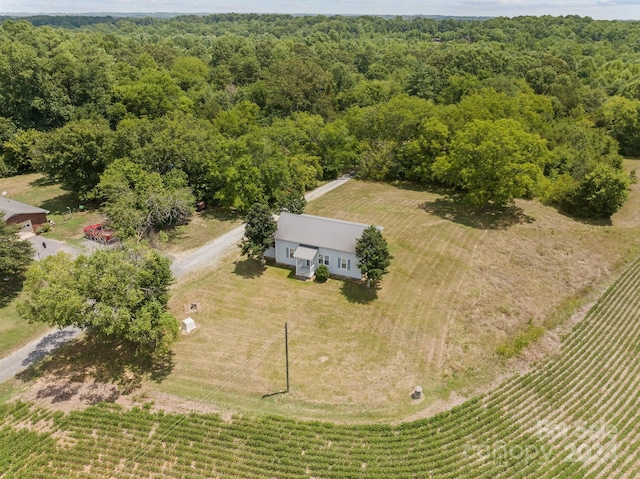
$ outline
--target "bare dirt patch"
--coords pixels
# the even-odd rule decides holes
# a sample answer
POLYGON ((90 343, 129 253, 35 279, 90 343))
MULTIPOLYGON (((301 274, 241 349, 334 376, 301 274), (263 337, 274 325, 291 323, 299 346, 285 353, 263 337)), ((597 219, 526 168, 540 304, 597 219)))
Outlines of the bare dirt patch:
POLYGON ((47 376, 39 379, 32 383, 29 389, 19 395, 18 399, 34 403, 37 406, 66 413, 75 410, 81 410, 101 402, 117 403, 122 396, 115 385, 96 382, 95 380, 87 379, 81 382, 70 383, 53 376, 47 376))

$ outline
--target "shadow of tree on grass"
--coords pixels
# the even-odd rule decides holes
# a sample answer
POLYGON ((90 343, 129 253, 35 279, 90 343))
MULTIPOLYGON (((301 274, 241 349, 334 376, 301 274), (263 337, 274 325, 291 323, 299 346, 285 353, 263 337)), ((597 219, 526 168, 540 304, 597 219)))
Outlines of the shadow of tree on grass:
POLYGON ((30 186, 37 187, 56 185, 58 182, 55 180, 45 175, 35 179, 29 183, 30 186))
POLYGON ((368 289, 365 282, 357 282, 348 280, 344 280, 341 289, 342 293, 350 303, 367 304, 377 299, 378 295, 377 294, 378 286, 373 284, 368 289))
POLYGON ((40 394, 55 396, 55 400, 61 401, 78 391, 77 385, 91 378, 97 383, 117 385, 117 394, 130 394, 141 386, 144 379, 161 382, 173 371, 174 364, 172 351, 161 355, 141 352, 135 345, 125 341, 100 337, 87 333, 85 335, 58 348, 43 359, 16 376, 20 379, 28 381, 45 375, 63 381, 65 386, 53 386, 45 388, 40 394))
POLYGON ((205 209, 199 213, 204 219, 215 219, 219 221, 234 221, 242 218, 242 216, 236 213, 232 212, 225 208, 218 206, 210 206, 205 209))
POLYGON ((68 207, 75 211, 77 209, 80 202, 77 198, 77 196, 71 193, 60 195, 46 200, 40 203, 39 207, 40 207, 49 211, 53 214, 62 214, 67 211, 67 207, 68 207))
POLYGON ((7 306, 11 302, 19 295, 22 290, 23 282, 23 278, 10 278, 6 281, 0 276, 0 308, 7 306))
POLYGON ((418 206, 425 211, 441 218, 467 226, 480 229, 505 229, 518 224, 530 223, 534 221, 534 218, 524 213, 522 209, 514 205, 502 207, 480 208, 473 207, 462 202, 455 197, 445 197, 422 203, 418 206))
POLYGON ((234 273, 248 279, 251 279, 259 277, 264 273, 264 267, 260 263, 260 261, 253 259, 247 259, 243 260, 237 261, 234 264, 234 273))

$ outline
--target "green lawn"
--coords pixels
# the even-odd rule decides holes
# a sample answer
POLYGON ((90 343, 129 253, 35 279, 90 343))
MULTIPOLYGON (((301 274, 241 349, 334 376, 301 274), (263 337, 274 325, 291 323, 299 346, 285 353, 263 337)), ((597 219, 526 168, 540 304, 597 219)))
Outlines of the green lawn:
MULTIPOLYGON (((354 362, 331 366, 331 357, 318 363, 334 369, 333 377, 320 377, 305 367, 305 349, 318 347, 330 352, 339 341, 354 346, 354 326, 365 321, 372 325, 377 299, 342 288, 337 280, 324 285, 296 282, 283 270, 268 268, 263 274, 254 264, 241 261, 220 267, 213 275, 182 285, 197 289, 200 298, 222 286, 229 271, 236 279, 247 304, 238 304, 232 319, 230 307, 219 300, 199 303, 199 329, 184 338, 176 353, 175 366, 188 361, 197 371, 174 370, 173 377, 159 389, 175 389, 195 400, 166 397, 150 386, 143 392, 124 396, 111 386, 85 381, 84 372, 93 371, 95 378, 113 369, 115 350, 78 349, 83 340, 64 348, 47 362, 61 365, 58 374, 32 382, 0 384, 0 464, 10 477, 118 477, 141 478, 231 477, 244 478, 423 477, 474 478, 636 477, 640 466, 640 418, 637 407, 640 396, 640 322, 640 259, 634 261, 606 288, 602 288, 593 307, 563 329, 562 348, 529 369, 506 379, 486 393, 437 415, 418 400, 406 406, 393 402, 396 415, 413 409, 415 414, 389 424, 381 424, 380 409, 362 406, 358 418, 368 424, 339 424, 370 391, 357 378, 359 371, 354 362), (263 399, 255 393, 263 387, 282 386, 282 337, 265 320, 255 326, 239 321, 248 309, 259 309, 252 319, 272 316, 276 302, 280 302, 280 319, 288 314, 292 299, 314 300, 323 297, 322 306, 291 322, 292 393, 263 399), (321 380, 349 385, 352 404, 301 401, 298 390, 321 380), (315 338, 303 337, 301 325, 328 314, 323 330, 315 338), (342 296, 350 306, 348 317, 334 318, 330 302, 342 296), (302 413, 333 420, 324 422, 288 417, 302 413), (224 367, 219 358, 225 353, 229 362, 240 361, 239 367, 224 367), (79 370, 72 357, 85 358, 86 371, 79 370), (363 318, 355 315, 358 305, 365 305, 363 318), (273 367, 272 377, 266 379, 264 366, 273 367), (21 401, 4 401, 10 394, 19 395, 21 401), (269 289, 279 300, 260 292, 269 289), (241 347, 252 342, 264 348, 241 347), (329 334, 334 324, 341 334, 329 334), (88 358, 87 350, 100 356, 88 358), (235 319, 235 334, 229 332, 235 319)), ((586 228, 574 224, 565 241, 576 251, 581 242, 569 240, 588 234, 613 248, 611 227, 586 228)), ((525 232, 538 220, 543 227, 555 216, 547 212, 522 225, 525 232)), ((373 327, 359 336, 369 343, 376 332, 373 327)), ((528 214, 539 213, 533 205, 523 205, 528 214)), ((560 217, 552 230, 562 235, 560 217)), ((485 283, 496 281, 495 275, 484 274, 485 283)), ((506 230, 519 237, 515 225, 506 230)), ((515 271, 507 270, 504 280, 515 271)))
POLYGON ((59 184, 51 183, 47 182, 41 174, 37 173, 29 174, 5 178, 0 178, 0 189, 7 192, 7 197, 19 201, 35 206, 41 207, 53 211, 57 210, 68 204, 72 207, 76 206, 69 192, 63 190, 59 184))
POLYGON ((518 208, 505 215, 477 214, 455 204, 442 195, 417 188, 354 181, 309 204, 306 212, 381 226, 395 259, 379 290, 367 290, 363 285, 331 279, 327 284, 298 282, 288 270, 270 266, 262 273, 255 263, 235 255, 216 268, 175 286, 170 307, 179 318, 193 315, 199 329, 181 339, 175 349, 175 368, 169 378, 155 389, 197 399, 207 389, 206 401, 244 410, 288 411, 300 416, 319 418, 388 418, 412 413, 449 397, 452 392, 468 397, 506 371, 508 366, 495 353, 500 345, 527 330, 527 324, 546 325, 559 323, 636 254, 638 226, 628 221, 622 226, 578 222, 536 202, 518 201, 518 208), (283 347, 281 336, 266 347, 287 321, 290 325, 291 393, 264 401, 261 396, 284 388, 283 347), (408 397, 415 385, 422 385, 426 398, 419 407, 408 397), (196 302, 198 312, 188 310, 196 302))
MULTIPOLYGON (((192 315, 199 327, 193 333, 183 336, 176 346, 172 372, 161 384, 145 383, 140 394, 169 393, 174 396, 243 411, 285 412, 304 417, 351 420, 382 420, 419 413, 453 397, 469 397, 509 371, 510 363, 496 355, 497 348, 526 331, 529 324, 547 326, 560 324, 575 308, 589 299, 638 252, 639 223, 634 210, 640 194, 635 184, 629 203, 609 222, 580 223, 536 202, 518 201, 515 209, 503 215, 473 212, 455 203, 442 194, 405 185, 391 185, 353 181, 307 205, 308 213, 383 226, 394 260, 380 288, 368 290, 361 284, 331 279, 325 284, 296 281, 288 270, 269 265, 263 272, 255 262, 233 255, 212 270, 188 278, 174 286, 170 307, 179 319, 192 315), (284 350, 282 330, 285 321, 290 325, 291 393, 263 400, 262 396, 284 389, 284 350), (408 397, 416 384, 423 386, 425 400, 417 404, 408 397)), ((226 230, 238 223, 235 218, 214 218, 209 226, 197 226, 200 216, 192 224, 194 241, 190 244, 186 233, 176 251, 200 244, 217 233, 200 233, 208 228, 226 230)))
POLYGON ((15 299, 8 304, 0 308, 0 358, 5 356, 31 340, 41 335, 51 328, 50 326, 41 324, 30 324, 20 317, 16 309, 16 305, 17 299, 15 299))
MULTIPOLYGON (((333 422, 307 421, 284 415, 291 414, 289 396, 279 396, 279 414, 235 414, 225 411, 202 414, 203 402, 174 401, 175 412, 165 410, 167 402, 154 404, 154 396, 139 397, 136 407, 123 407, 110 403, 126 399, 96 384, 78 385, 73 367, 55 383, 38 383, 25 392, 22 385, 22 401, 3 402, 12 385, 0 385, 0 464, 7 477, 176 478, 226 477, 241 478, 411 478, 585 478, 639 477, 640 418, 636 410, 640 397, 640 357, 637 352, 640 341, 640 260, 636 260, 600 297, 597 303, 564 339, 562 350, 554 357, 504 381, 499 387, 443 413, 392 424, 341 424, 333 422), (72 396, 81 396, 89 407, 67 412, 72 396)), ((212 397, 217 388, 202 379, 199 393, 202 398, 212 397)), ((58 358, 63 362, 72 348, 67 348, 58 358)), ((261 403, 275 405, 271 399, 261 403)))
POLYGON ((67 241, 73 244, 79 244, 83 237, 83 229, 86 225, 104 221, 104 216, 97 211, 96 204, 80 202, 75 195, 65 190, 58 184, 48 182, 41 174, 35 173, 7 178, 0 178, 0 189, 7 192, 8 197, 31 205, 43 208, 49 211, 47 218, 55 222, 55 226, 43 236, 58 240, 67 241))
MULTIPOLYGON (((83 243, 83 228, 87 225, 104 221, 105 217, 100 213, 95 203, 82 203, 71 193, 62 189, 60 185, 47 182, 41 174, 36 173, 0 179, 0 191, 6 191, 9 198, 49 210, 48 218, 56 223, 49 232, 43 233, 43 237, 64 241, 79 246, 83 243)), ((197 213, 190 224, 178 228, 169 235, 170 242, 159 244, 162 250, 169 253, 175 253, 202 245, 240 224, 240 219, 219 209, 211 208, 201 213, 197 213)), ((13 301, 6 305, 0 304, 0 357, 38 336, 49 328, 37 325, 29 325, 20 319, 15 309, 15 302, 13 301)))

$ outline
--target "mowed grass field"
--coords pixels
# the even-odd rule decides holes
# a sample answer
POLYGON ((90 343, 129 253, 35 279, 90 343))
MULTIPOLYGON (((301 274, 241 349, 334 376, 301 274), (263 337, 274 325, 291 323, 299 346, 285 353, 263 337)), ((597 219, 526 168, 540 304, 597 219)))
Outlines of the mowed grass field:
MULTIPOLYGON (((261 362, 244 361, 245 369, 234 369, 246 386, 228 412, 207 415, 197 412, 199 403, 185 401, 179 414, 163 412, 163 404, 152 404, 157 395, 144 393, 138 399, 140 407, 124 408, 106 403, 96 404, 99 387, 86 390, 88 409, 64 413, 64 403, 75 386, 67 383, 49 387, 31 395, 28 402, 17 401, 0 403, 0 469, 6 477, 65 477, 198 478, 202 477, 373 478, 406 477, 471 478, 635 478, 640 474, 640 416, 636 413, 640 394, 640 257, 627 264, 623 272, 601 289, 594 304, 572 328, 566 330, 560 351, 532 366, 529 372, 516 374, 491 391, 432 417, 391 424, 339 424, 285 417, 295 402, 289 395, 269 404, 280 411, 279 415, 237 413, 261 375, 251 374, 261 362)), ((192 377, 183 380, 183 392, 190 383, 205 398, 212 399, 235 379, 231 372, 224 381, 211 381, 224 374, 212 360, 209 371, 203 371, 199 381, 192 377)), ((240 262, 234 274, 249 282, 269 277, 269 272, 254 278, 255 270, 240 262)), ((192 345, 193 352, 211 358, 212 350, 199 348, 195 331, 181 345, 192 345)), ((281 334, 270 336, 265 332, 253 339, 269 348, 281 340, 281 334)), ((628 221, 633 212, 623 210, 613 221, 628 221)), ((183 349, 175 355, 176 365, 188 357, 183 349)), ((215 290, 216 282, 203 283, 203 290, 215 290)), ((288 277, 273 274, 273 281, 289 281, 288 277)), ((202 313, 210 306, 200 302, 202 313)), ((295 283, 306 289, 311 283, 295 283)))
POLYGON ((169 255, 177 254, 188 250, 202 246, 243 223, 242 218, 237 215, 229 213, 220 207, 210 207, 200 212, 195 212, 189 223, 168 231, 165 241, 161 241, 160 238, 155 238, 154 246, 163 252, 169 255))
POLYGON ((161 391, 229 408, 286 412, 316 418, 382 420, 433 409, 443 399, 456 404, 509 372, 510 365, 496 355, 496 349, 533 324, 550 328, 562 322, 638 253, 638 225, 631 210, 637 203, 637 185, 630 203, 610 222, 580 223, 536 202, 518 201, 516 210, 501 216, 473 213, 437 193, 393 185, 353 181, 308 205, 307 213, 383 226, 394 260, 379 290, 367 290, 364 285, 332 279, 325 284, 296 281, 288 270, 269 265, 263 272, 255 263, 235 255, 216 268, 175 286, 170 305, 180 319, 192 315, 199 328, 182 338, 175 348, 175 367, 171 375, 157 387, 161 391), (281 329, 288 322, 291 393, 264 400, 261 396, 284 389, 284 347, 281 329), (415 385, 421 385, 426 396, 422 402, 409 398, 415 385))
MULTIPOLYGON (((493 391, 433 417, 397 424, 344 425, 268 415, 177 413, 154 412, 150 402, 128 410, 105 402, 70 414, 42 407, 42 396, 28 403, 18 401, 0 404, 0 467, 5 477, 170 478, 228 477, 237 478, 388 478, 393 477, 469 479, 486 478, 598 478, 609 479, 636 478, 640 472, 640 417, 637 413, 640 386, 640 323, 640 260, 636 261, 611 285, 564 341, 562 352, 522 375, 515 376, 493 391)), ((63 386, 42 393, 64 399, 67 389, 63 386)))

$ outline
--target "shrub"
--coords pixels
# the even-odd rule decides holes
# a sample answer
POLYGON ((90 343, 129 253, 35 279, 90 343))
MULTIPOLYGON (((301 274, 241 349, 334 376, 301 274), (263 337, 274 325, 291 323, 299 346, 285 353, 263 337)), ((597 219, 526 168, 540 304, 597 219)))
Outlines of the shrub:
POLYGON ((316 281, 322 283, 326 282, 329 277, 329 271, 326 265, 323 264, 318 266, 315 273, 316 281))
POLYGON ((46 233, 50 231, 51 227, 49 223, 44 223, 37 228, 36 233, 38 235, 43 234, 41 233, 46 233))

